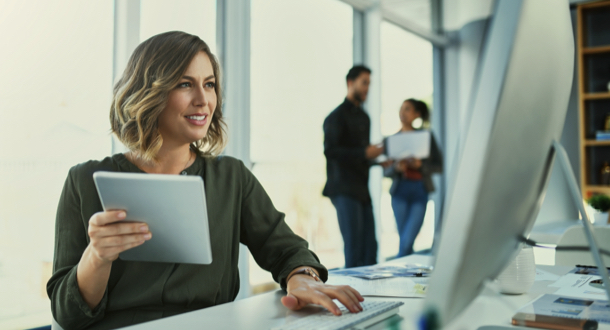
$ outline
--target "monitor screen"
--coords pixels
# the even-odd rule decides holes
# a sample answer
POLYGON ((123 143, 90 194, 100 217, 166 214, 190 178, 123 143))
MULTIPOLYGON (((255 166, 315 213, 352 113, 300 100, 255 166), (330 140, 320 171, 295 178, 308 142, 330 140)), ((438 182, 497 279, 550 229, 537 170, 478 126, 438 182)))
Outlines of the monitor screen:
POLYGON ((485 281, 494 279, 516 254, 521 238, 530 231, 543 200, 554 156, 552 142, 560 139, 572 85, 574 58, 574 42, 568 1, 546 0, 497 0, 485 36, 482 56, 478 63, 478 76, 472 92, 472 114, 465 133, 456 170, 447 196, 440 243, 435 253, 436 261, 425 304, 428 313, 436 315, 441 327, 456 317, 480 292, 485 281))

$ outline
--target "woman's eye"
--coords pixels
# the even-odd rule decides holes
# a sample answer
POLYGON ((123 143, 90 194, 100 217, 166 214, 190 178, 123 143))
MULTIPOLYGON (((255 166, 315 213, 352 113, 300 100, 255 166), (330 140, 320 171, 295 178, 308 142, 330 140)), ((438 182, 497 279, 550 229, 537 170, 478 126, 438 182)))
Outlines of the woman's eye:
POLYGON ((215 82, 209 82, 204 85, 209 88, 214 88, 216 86, 215 82))
POLYGON ((184 83, 180 83, 178 86, 178 88, 186 88, 191 86, 191 83, 189 82, 182 82, 184 83))

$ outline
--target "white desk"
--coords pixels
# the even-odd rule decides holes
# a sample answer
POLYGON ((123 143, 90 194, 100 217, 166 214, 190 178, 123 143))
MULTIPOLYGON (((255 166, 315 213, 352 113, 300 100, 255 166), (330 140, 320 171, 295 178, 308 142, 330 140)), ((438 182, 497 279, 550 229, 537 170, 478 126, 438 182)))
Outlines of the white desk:
MULTIPOLYGON (((279 290, 233 302, 171 317, 126 328, 131 330, 146 329, 194 329, 198 328, 215 329, 268 329, 285 324, 287 320, 308 314, 307 310, 294 312, 287 309, 280 303, 280 298, 285 294, 279 290)), ((558 288, 546 287, 553 281, 537 281, 528 294, 520 295, 504 295, 493 292, 491 287, 486 288, 469 306, 447 329, 476 329, 481 326, 490 325, 497 325, 510 326, 510 320, 515 311, 543 293, 553 293, 558 288)), ((366 300, 399 300, 405 303, 400 309, 400 314, 368 329, 385 329, 390 323, 398 323, 392 328, 397 329, 417 329, 417 322, 422 305, 424 299, 412 298, 387 298, 365 297, 366 300)), ((552 266, 538 266, 542 269, 560 275, 567 273, 572 267, 552 266)), ((391 263, 400 262, 421 263, 427 259, 420 256, 411 256, 391 263)), ((600 324, 599 329, 610 330, 610 324, 600 324)), ((521 328, 515 327, 515 329, 533 329, 531 328, 521 328)))

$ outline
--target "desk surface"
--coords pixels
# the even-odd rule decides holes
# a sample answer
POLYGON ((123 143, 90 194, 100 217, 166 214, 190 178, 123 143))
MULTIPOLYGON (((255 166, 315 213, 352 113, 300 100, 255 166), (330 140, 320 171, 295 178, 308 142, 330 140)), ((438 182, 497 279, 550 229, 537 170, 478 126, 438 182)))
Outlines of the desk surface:
MULTIPOLYGON (((134 326, 123 329, 137 330, 152 329, 180 329, 205 327, 211 329, 268 329, 281 326, 288 321, 310 313, 317 307, 313 307, 306 311, 290 311, 281 304, 280 298, 284 295, 282 291, 278 290, 237 301, 134 326)), ((546 293, 552 293, 558 289, 547 286, 553 281, 537 281, 526 295, 504 295, 496 292, 493 285, 488 285, 483 291, 457 319, 449 325, 446 329, 476 329, 481 326, 490 325, 510 326, 510 320, 516 311, 540 295, 546 293)), ((385 321, 387 323, 375 325, 368 329, 383 329, 392 322, 394 329, 417 329, 417 322, 424 299, 418 298, 396 298, 364 297, 368 301, 381 300, 398 300, 406 303, 400 309, 399 314, 385 321)), ((562 275, 568 272, 572 267, 554 266, 537 266, 542 269, 558 275, 562 275)), ((420 256, 410 256, 395 262, 421 263, 430 259, 420 256)), ((610 330, 610 324, 600 324, 599 329, 604 330, 610 330)))

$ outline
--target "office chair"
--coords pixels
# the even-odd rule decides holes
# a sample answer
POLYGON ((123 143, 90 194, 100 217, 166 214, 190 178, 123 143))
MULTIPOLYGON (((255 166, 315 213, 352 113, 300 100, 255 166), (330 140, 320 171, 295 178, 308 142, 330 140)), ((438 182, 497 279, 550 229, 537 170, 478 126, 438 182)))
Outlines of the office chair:
MULTIPOLYGON (((555 265, 575 266, 576 264, 583 265, 588 265, 595 266, 595 263, 591 254, 589 251, 555 251, 555 265)), ((590 246, 585 235, 582 225, 569 227, 559 240, 556 247, 575 246, 590 246)), ((610 250, 610 226, 599 227, 595 226, 594 229, 594 233, 599 249, 610 250)), ((606 265, 610 264, 610 256, 602 255, 603 260, 606 265)))

